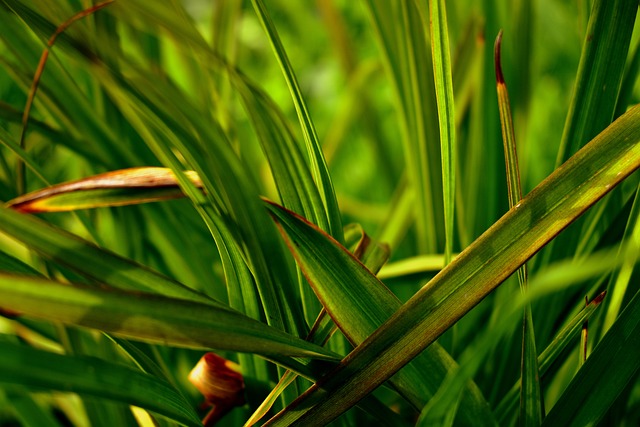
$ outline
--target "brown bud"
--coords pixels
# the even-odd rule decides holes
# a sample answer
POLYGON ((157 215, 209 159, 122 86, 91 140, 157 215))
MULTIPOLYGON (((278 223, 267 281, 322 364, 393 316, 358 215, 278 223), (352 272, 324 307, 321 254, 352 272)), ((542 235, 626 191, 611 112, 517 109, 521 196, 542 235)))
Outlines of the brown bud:
POLYGON ((205 403, 214 406, 203 420, 204 426, 212 426, 232 409, 237 406, 241 406, 245 403, 244 392, 244 382, 239 365, 223 358, 213 353, 206 353, 195 366, 190 373, 188 379, 203 395, 205 399, 205 403))

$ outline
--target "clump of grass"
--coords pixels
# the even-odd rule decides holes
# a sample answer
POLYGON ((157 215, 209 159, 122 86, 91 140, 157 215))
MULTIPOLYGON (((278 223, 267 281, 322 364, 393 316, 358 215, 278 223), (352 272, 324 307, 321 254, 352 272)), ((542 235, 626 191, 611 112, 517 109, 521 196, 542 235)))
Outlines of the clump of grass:
POLYGON ((0 232, 0 424, 51 425, 328 425, 535 425, 638 424, 639 304, 635 275, 640 121, 636 84, 640 53, 634 2, 599 0, 568 5, 547 3, 537 11, 530 1, 496 5, 468 2, 293 2, 253 1, 148 3, 141 0, 97 3, 5 0, 0 8, 1 33, 0 118, 0 232), (495 75, 493 39, 502 27, 502 66, 495 75))

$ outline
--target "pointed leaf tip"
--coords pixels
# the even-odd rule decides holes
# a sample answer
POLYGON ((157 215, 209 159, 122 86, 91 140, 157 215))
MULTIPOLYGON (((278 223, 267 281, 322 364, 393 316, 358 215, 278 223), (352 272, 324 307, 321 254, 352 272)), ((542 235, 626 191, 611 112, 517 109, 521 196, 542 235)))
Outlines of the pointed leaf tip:
POLYGON ((604 291, 591 301, 591 304, 599 305, 604 299, 607 293, 606 289, 605 291, 604 291))
POLYGON ((496 80, 497 84, 504 84, 505 81, 504 78, 501 65, 501 44, 503 31, 500 30, 496 38, 494 46, 494 60, 496 76, 496 80))

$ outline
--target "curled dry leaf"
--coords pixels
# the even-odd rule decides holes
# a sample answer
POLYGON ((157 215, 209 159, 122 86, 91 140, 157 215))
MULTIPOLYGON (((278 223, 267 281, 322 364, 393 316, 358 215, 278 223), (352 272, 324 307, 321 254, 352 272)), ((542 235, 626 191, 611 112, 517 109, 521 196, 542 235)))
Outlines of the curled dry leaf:
MULTIPOLYGON (((175 176, 170 169, 159 167, 138 167, 109 172, 78 180, 63 183, 32 192, 8 202, 6 206, 23 213, 58 212, 109 206, 119 206, 171 199, 183 196, 175 176)), ((186 171, 185 175, 198 187, 202 188, 202 183, 195 171, 186 171)))

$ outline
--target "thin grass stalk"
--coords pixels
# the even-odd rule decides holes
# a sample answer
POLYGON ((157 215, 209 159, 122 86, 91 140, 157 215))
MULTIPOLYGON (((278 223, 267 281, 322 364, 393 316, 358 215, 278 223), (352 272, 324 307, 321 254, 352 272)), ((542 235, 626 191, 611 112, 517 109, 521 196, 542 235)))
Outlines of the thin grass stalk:
MULTIPOLYGON (((544 410, 541 395, 539 379, 538 358, 536 348, 534 328, 530 304, 524 308, 523 323, 523 332, 521 362, 521 387, 520 418, 522 425, 531 426, 537 426, 541 424, 544 410)), ((502 31, 500 31, 495 42, 495 63, 498 101, 503 139, 507 177, 509 205, 512 209, 518 205, 522 198, 522 193, 517 154, 517 149, 507 88, 501 65, 501 51, 502 31)), ((517 270, 521 293, 526 294, 528 289, 526 263, 517 270)))

